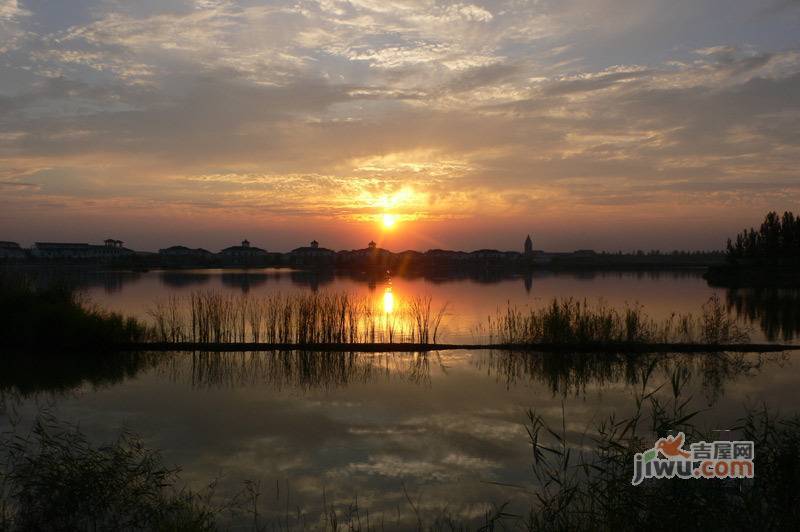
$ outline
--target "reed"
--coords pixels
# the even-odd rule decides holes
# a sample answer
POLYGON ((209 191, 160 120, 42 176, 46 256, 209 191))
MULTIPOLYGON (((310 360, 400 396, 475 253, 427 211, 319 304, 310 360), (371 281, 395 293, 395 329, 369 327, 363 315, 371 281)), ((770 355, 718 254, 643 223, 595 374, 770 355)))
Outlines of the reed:
POLYGON ((521 529, 549 531, 702 529, 725 530, 796 530, 800 524, 800 460, 798 450, 800 419, 797 415, 781 418, 766 409, 748 410, 732 429, 737 440, 754 441, 758 471, 753 479, 699 480, 666 479, 648 480, 637 486, 631 484, 634 455, 650 447, 657 438, 680 431, 686 435, 687 441, 714 441, 719 433, 708 433, 696 424, 696 416, 700 411, 683 392, 690 376, 677 368, 667 381, 658 386, 650 384, 651 368, 641 368, 640 388, 634 395, 634 411, 624 419, 613 414, 575 440, 575 432, 568 432, 564 411, 557 427, 534 411, 529 411, 526 426, 534 458, 535 496, 528 514, 518 525, 521 529))
POLYGON ((157 452, 150 450, 135 436, 123 433, 116 441, 100 446, 93 446, 82 432, 42 415, 37 420, 30 433, 3 434, 0 444, 0 454, 3 466, 0 470, 0 530, 215 530, 218 511, 210 503, 212 493, 202 494, 180 487, 178 471, 164 466, 157 452))
POLYGON ((314 344, 349 344, 387 342, 401 342, 434 343, 438 340, 447 305, 434 310, 431 296, 418 296, 410 299, 407 304, 398 303, 392 312, 386 312, 371 299, 346 293, 312 293, 274 294, 262 297, 226 294, 214 291, 192 292, 188 297, 172 297, 156 303, 148 312, 152 321, 155 341, 169 343, 188 342, 212 344, 240 342, 305 345, 314 344))
POLYGON ((550 344, 689 343, 700 343, 708 345, 742 343, 749 341, 749 334, 739 327, 715 294, 704 304, 699 315, 673 313, 669 318, 660 321, 649 317, 641 305, 627 305, 621 310, 610 307, 601 300, 594 304, 574 298, 554 299, 544 307, 523 310, 510 305, 487 318, 487 325, 478 329, 489 336, 489 342, 511 345, 550 344))

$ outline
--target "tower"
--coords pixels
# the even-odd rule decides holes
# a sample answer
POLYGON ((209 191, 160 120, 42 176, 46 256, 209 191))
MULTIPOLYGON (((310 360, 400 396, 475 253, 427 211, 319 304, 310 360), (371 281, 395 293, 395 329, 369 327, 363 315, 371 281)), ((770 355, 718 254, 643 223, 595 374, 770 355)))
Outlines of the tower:
POLYGON ((524 253, 527 257, 533 254, 533 244, 530 235, 528 235, 525 241, 524 246, 524 253))

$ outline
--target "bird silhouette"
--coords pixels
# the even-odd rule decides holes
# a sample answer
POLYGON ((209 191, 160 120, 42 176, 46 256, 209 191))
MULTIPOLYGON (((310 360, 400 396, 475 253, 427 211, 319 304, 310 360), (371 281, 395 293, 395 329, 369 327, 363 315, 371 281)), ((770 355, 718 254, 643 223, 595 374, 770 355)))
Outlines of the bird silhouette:
POLYGON ((681 449, 685 436, 683 432, 679 432, 676 436, 669 436, 665 438, 661 438, 656 442, 655 447, 657 449, 667 458, 674 458, 679 456, 684 458, 688 458, 691 456, 689 452, 681 449))

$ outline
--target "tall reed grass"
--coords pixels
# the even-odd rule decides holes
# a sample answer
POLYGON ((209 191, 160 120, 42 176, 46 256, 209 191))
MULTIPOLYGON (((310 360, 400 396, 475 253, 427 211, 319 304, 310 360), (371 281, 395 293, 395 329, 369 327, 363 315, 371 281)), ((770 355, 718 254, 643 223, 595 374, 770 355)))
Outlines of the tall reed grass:
POLYGON ((227 343, 244 342, 305 345, 314 344, 351 344, 385 342, 435 343, 438 339, 447 304, 435 312, 431 296, 417 296, 387 312, 371 299, 344 293, 311 293, 273 294, 262 297, 232 295, 214 291, 194 292, 187 297, 173 296, 157 303, 149 312, 154 328, 154 338, 161 342, 227 343))
POLYGON ((177 470, 164 466, 158 453, 145 447, 141 440, 131 434, 122 434, 116 441, 100 446, 92 445, 84 434, 47 416, 40 416, 29 433, 3 433, 0 441, 0 530, 215 530, 218 511, 210 502, 212 493, 203 494, 181 487, 177 470))
POLYGON ((748 342, 750 337, 747 331, 741 329, 715 294, 704 304, 699 315, 674 313, 666 319, 656 320, 650 317, 640 305, 626 305, 622 310, 610 307, 601 300, 594 304, 574 298, 553 299, 547 306, 525 310, 510 305, 487 318, 486 327, 479 327, 476 331, 479 335, 488 336, 489 343, 496 343, 512 345, 543 344, 589 344, 642 343, 700 343, 709 345, 748 342))

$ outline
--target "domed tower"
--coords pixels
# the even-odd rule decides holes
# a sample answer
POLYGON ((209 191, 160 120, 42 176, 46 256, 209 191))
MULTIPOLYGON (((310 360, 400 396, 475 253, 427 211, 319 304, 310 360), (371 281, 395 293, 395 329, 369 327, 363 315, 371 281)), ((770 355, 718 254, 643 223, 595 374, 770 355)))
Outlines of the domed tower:
POLYGON ((524 254, 527 256, 531 256, 533 253, 533 244, 530 235, 528 235, 525 241, 524 246, 524 254))

